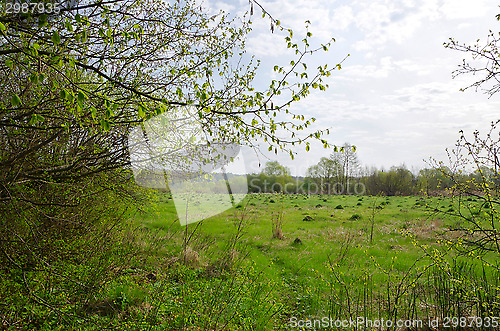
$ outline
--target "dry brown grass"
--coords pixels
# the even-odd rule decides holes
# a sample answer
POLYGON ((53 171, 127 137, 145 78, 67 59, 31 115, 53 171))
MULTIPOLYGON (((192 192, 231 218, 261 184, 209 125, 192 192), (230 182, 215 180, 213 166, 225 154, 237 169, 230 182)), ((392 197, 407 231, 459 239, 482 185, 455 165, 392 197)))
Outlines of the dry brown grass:
POLYGON ((197 252, 189 246, 186 246, 184 250, 181 253, 179 260, 186 265, 195 268, 202 266, 203 266, 202 259, 201 261, 200 256, 198 252, 197 252))
POLYGON ((436 233, 442 230, 441 225, 442 225, 442 221, 438 219, 431 219, 433 220, 425 219, 418 219, 411 222, 409 228, 408 226, 408 231, 414 235, 419 239, 436 239, 436 233))

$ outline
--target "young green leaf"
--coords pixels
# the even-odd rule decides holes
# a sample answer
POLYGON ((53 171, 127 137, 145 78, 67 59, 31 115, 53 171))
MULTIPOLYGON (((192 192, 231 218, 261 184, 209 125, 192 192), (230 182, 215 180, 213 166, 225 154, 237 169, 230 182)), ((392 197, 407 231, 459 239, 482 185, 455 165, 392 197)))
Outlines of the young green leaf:
POLYGON ((34 73, 30 75, 30 80, 33 84, 37 84, 38 82, 39 77, 37 73, 34 73))
POLYGON ((97 115, 97 109, 95 107, 91 107, 91 113, 92 117, 94 120, 95 122, 97 115))
POLYGON ((45 14, 43 14, 38 17, 38 25, 39 27, 43 27, 48 25, 47 15, 45 14))
POLYGON ((11 103, 14 107, 18 106, 21 102, 21 101, 20 97, 16 94, 14 94, 11 99, 11 103))
POLYGON ((30 119, 29 124, 30 125, 35 125, 38 121, 37 115, 35 114, 33 114, 30 119))
POLYGON ((109 121, 105 119, 101 119, 101 123, 100 121, 101 126, 106 132, 109 131, 110 127, 110 123, 109 121))
POLYGON ((54 31, 51 37, 52 42, 56 45, 59 45, 61 43, 61 39, 59 33, 56 31, 54 31))
POLYGON ((78 92, 77 101, 81 108, 83 108, 83 105, 86 98, 86 95, 81 91, 78 92))
POLYGON ((143 107, 141 106, 139 106, 138 111, 138 115, 140 118, 144 118, 146 114, 143 107))

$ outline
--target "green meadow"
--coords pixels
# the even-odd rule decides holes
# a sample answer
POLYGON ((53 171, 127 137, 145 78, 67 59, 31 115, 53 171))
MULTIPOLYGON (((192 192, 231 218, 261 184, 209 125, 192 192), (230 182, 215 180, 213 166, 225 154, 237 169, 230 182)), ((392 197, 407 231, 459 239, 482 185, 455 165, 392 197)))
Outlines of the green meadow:
MULTIPOLYGON (((337 329, 333 324, 322 325, 317 321, 326 318, 332 321, 363 318, 375 320, 408 321, 427 321, 432 318, 451 316, 480 316, 474 305, 453 304, 460 293, 460 274, 476 274, 490 294, 482 303, 494 303, 489 298, 498 298, 498 275, 480 268, 481 264, 451 256, 444 243, 455 233, 449 230, 457 227, 456 202, 449 198, 409 197, 249 194, 235 207, 201 222, 180 226, 170 194, 157 193, 155 203, 131 215, 131 233, 141 249, 130 261, 130 266, 104 288, 103 299, 94 302, 89 308, 101 322, 131 330, 287 330, 337 329)), ((358 324, 350 329, 368 330, 385 328, 364 324, 358 324)), ((202 206, 205 199, 201 194, 199 200, 202 206)), ((419 329, 417 324, 405 329, 419 329)), ((469 205, 477 203, 471 198, 469 205)))

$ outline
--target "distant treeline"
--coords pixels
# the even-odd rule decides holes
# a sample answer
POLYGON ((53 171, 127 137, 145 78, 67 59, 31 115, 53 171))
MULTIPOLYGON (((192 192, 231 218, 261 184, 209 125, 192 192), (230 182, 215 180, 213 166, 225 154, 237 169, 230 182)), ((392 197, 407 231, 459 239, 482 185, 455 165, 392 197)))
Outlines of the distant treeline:
MULTIPOLYGON (((363 173, 356 176, 336 176, 324 177, 316 176, 294 177, 287 175, 269 175, 264 173, 248 175, 249 193, 256 193, 314 194, 351 194, 384 195, 388 196, 426 194, 428 195, 445 194, 454 187, 451 171, 445 167, 419 170, 418 174, 414 174, 403 166, 391 167, 388 171, 373 169, 368 173, 363 173)), ((463 185, 470 185, 470 183, 481 183, 481 174, 476 171, 471 173, 458 176, 454 173, 453 178, 463 185)), ((493 169, 484 168, 483 172, 489 180, 490 187, 499 186, 500 182, 493 169)))
POLYGON ((388 170, 380 170, 375 168, 361 167, 356 154, 356 148, 346 143, 341 150, 336 151, 329 156, 321 158, 318 163, 308 169, 306 176, 300 177, 292 177, 288 168, 281 165, 276 161, 271 161, 267 163, 263 171, 259 174, 248 175, 249 192, 254 193, 260 192, 267 193, 306 194, 360 194, 393 196, 398 195, 412 195, 421 194, 434 195, 440 193, 446 194, 447 190, 451 190, 457 185, 479 186, 477 191, 481 191, 480 185, 487 185, 498 188, 500 183, 497 169, 490 168, 483 166, 477 170, 469 173, 460 173, 452 172, 448 167, 440 166, 421 170, 417 173, 413 173, 403 165, 392 167, 388 170))
MULTIPOLYGON (((242 193, 248 183, 248 193, 320 194, 343 195, 383 195, 388 196, 424 194, 428 195, 447 194, 458 185, 468 186, 468 191, 483 191, 483 185, 489 185, 497 195, 497 190, 500 186, 500 182, 497 169, 482 166, 468 173, 453 171, 447 167, 441 165, 412 172, 403 165, 392 167, 388 170, 381 170, 374 167, 361 167, 354 147, 346 143, 342 148, 334 152, 328 157, 324 157, 315 165, 309 167, 305 176, 291 176, 290 169, 275 161, 268 161, 261 173, 245 175, 213 173, 204 176, 194 173, 186 177, 193 179, 184 184, 184 189, 189 192, 210 193, 228 193, 228 185, 242 193)), ((164 191, 169 191, 167 177, 163 172, 153 173, 143 172, 135 176, 136 181, 141 182, 143 186, 154 188, 164 191)))

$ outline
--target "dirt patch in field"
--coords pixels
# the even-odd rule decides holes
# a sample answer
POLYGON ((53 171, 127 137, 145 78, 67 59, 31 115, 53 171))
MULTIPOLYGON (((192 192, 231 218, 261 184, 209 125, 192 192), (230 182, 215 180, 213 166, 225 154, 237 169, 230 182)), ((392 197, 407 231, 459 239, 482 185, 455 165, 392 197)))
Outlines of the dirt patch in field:
POLYGON ((439 232, 443 231, 442 225, 442 221, 438 219, 420 219, 412 221, 406 223, 405 226, 408 231, 414 235, 419 239, 435 239, 439 232))

